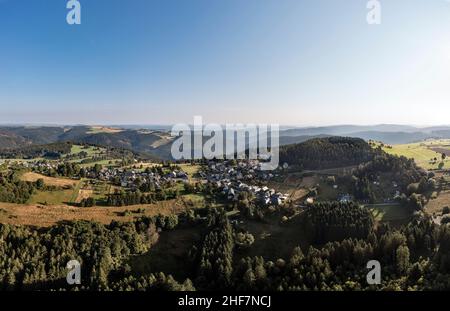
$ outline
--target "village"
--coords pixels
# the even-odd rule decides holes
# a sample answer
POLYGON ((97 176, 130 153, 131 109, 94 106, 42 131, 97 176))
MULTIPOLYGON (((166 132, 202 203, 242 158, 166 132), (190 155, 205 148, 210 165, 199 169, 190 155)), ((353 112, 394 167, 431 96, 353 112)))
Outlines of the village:
POLYGON ((268 172, 261 169, 261 163, 257 160, 244 160, 237 162, 234 160, 226 160, 221 162, 213 161, 208 162, 207 169, 199 174, 205 181, 213 183, 229 201, 238 201, 240 193, 246 192, 258 203, 265 206, 274 205, 283 205, 288 200, 288 194, 284 194, 266 186, 252 185, 248 184, 257 182, 261 183, 269 180, 275 177, 279 177, 277 173, 268 172))
POLYGON ((267 182, 280 175, 278 171, 262 171, 260 160, 239 160, 207 161, 200 164, 191 164, 198 167, 198 171, 194 174, 190 174, 183 170, 188 164, 181 166, 177 164, 160 164, 129 159, 131 165, 119 166, 109 164, 103 165, 93 163, 89 166, 78 166, 74 163, 61 160, 38 160, 17 162, 10 164, 48 177, 63 177, 75 180, 85 180, 85 184, 91 187, 105 183, 119 187, 128 192, 134 192, 138 190, 145 192, 159 191, 173 186, 178 183, 182 184, 197 183, 210 185, 229 202, 235 202, 239 200, 240 194, 246 193, 246 197, 262 206, 280 206, 287 202, 289 195, 267 186, 267 182))

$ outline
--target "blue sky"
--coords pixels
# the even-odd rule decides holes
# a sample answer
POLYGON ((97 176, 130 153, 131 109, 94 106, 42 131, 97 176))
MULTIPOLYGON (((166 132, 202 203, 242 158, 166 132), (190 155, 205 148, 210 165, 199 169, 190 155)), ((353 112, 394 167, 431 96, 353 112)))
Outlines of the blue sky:
POLYGON ((66 20, 66 0, 0 0, 0 123, 117 124, 163 124, 193 121, 193 115, 202 115, 205 122, 263 122, 296 125, 363 124, 392 123, 424 125, 435 124, 450 124, 450 2, 445 0, 382 0, 382 25, 368 25, 366 21, 366 0, 113 0, 79 0, 82 6, 82 25, 67 25, 66 20))

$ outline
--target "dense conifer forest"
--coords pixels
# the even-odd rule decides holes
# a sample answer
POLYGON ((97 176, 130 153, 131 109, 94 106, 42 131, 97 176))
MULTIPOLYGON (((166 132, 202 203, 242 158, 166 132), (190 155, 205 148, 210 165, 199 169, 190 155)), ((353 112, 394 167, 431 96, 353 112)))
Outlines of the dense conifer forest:
POLYGON ((280 162, 300 167, 306 170, 311 170, 332 168, 340 166, 345 166, 356 165, 371 160, 376 152, 363 140, 358 138, 340 137, 328 137, 326 138, 320 138, 312 139, 302 143, 284 146, 280 150, 280 162))
POLYGON ((143 218, 132 223, 112 223, 107 226, 89 222, 73 222, 39 230, 0 224, 0 285, 3 290, 24 289, 89 290, 154 290, 158 289, 173 290, 229 289, 240 290, 371 290, 375 289, 404 290, 423 290, 448 289, 450 277, 450 229, 448 225, 438 226, 426 218, 418 218, 399 229, 392 229, 387 226, 372 228, 372 221, 366 212, 353 204, 329 203, 313 207, 308 218, 318 227, 314 242, 306 249, 293 247, 291 256, 273 261, 259 257, 245 257, 238 261, 234 260, 235 232, 224 212, 211 210, 207 217, 194 217, 182 216, 179 223, 166 217, 143 218), (186 259, 192 262, 193 270, 187 272, 188 278, 178 279, 161 272, 139 275, 135 275, 126 261, 132 256, 151 251, 156 236, 162 231, 173 230, 185 225, 200 226, 203 236, 200 244, 193 245, 186 259), (82 284, 72 287, 65 283, 66 263, 73 258, 82 263, 82 284), (368 285, 366 281, 366 263, 374 258, 381 261, 383 281, 382 285, 368 285))

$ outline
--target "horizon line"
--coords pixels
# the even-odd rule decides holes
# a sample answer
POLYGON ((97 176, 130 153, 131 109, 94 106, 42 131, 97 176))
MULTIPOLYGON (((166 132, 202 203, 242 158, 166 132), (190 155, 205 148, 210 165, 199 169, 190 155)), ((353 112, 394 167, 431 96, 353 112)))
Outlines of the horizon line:
MULTIPOLYGON (((29 126, 42 127, 77 127, 75 126, 84 127, 132 127, 137 127, 141 126, 148 127, 171 127, 177 124, 183 124, 194 125, 192 124, 183 122, 173 123, 123 123, 106 123, 102 124, 90 123, 64 123, 42 122, 33 123, 31 122, 4 123, 0 122, 0 127, 25 127, 29 126)), ((334 127, 346 126, 365 127, 388 126, 400 126, 417 128, 419 129, 433 127, 450 127, 450 124, 416 124, 394 123, 378 123, 368 124, 346 123, 338 124, 340 123, 330 124, 311 125, 291 124, 282 124, 278 123, 280 127, 303 128, 309 128, 334 127)), ((219 125, 234 124, 260 124, 256 122, 250 122, 246 123, 240 122, 228 122, 226 123, 218 123, 219 125)), ((270 123, 262 122, 265 124, 269 124, 270 123)), ((209 122, 213 124, 217 122, 209 122)), ((203 124, 209 124, 208 122, 203 124)))

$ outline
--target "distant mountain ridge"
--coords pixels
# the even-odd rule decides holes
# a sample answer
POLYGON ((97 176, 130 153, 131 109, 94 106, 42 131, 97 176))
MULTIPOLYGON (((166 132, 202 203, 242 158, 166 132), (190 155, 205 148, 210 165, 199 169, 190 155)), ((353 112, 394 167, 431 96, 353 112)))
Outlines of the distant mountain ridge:
POLYGON ((168 133, 156 131, 122 130, 114 130, 107 128, 101 129, 93 128, 88 126, 60 127, 0 127, 0 149, 13 149, 33 145, 41 145, 59 142, 88 143, 89 144, 128 149, 137 152, 148 153, 158 157, 167 158, 167 153, 171 150, 163 147, 173 140, 168 133))
MULTIPOLYGON (((32 145, 50 144, 57 142, 65 142, 84 143, 128 149, 133 151, 147 153, 162 159, 170 159, 171 144, 175 138, 170 136, 170 127, 165 125, 151 126, 109 126, 92 126, 79 125, 71 126, 0 126, 0 149, 12 149, 32 145)), ((335 136, 339 136, 359 138, 366 140, 375 140, 390 144, 401 144, 415 142, 430 138, 450 138, 450 126, 435 126, 422 128, 413 126, 389 124, 380 124, 371 126, 349 125, 326 126, 320 127, 280 127, 280 145, 289 145, 303 142, 315 138, 321 138, 335 136)))
POLYGON ((321 127, 291 128, 280 132, 281 137, 311 136, 315 135, 330 136, 343 136, 361 138, 367 140, 378 140, 390 144, 404 144, 419 141, 430 138, 450 138, 450 126, 415 127, 406 125, 384 124, 370 126, 348 125, 329 126, 321 127))

